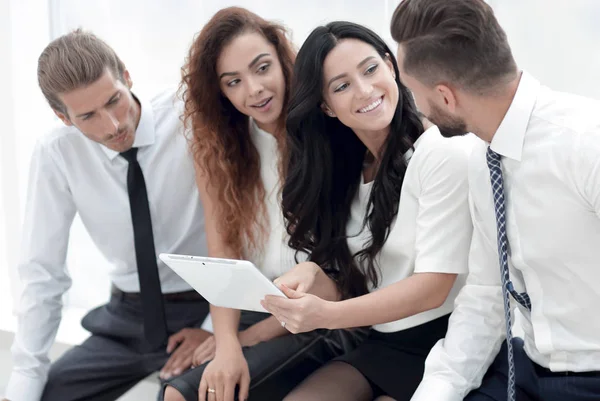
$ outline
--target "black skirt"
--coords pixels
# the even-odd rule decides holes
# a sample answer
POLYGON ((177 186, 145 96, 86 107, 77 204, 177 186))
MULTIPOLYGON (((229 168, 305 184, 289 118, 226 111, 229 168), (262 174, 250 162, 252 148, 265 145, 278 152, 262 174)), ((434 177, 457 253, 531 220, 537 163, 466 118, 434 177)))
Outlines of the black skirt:
POLYGON ((416 390, 423 377, 425 360, 431 349, 437 341, 445 337, 448 326, 449 314, 423 324, 401 331, 387 333, 371 330, 367 339, 354 350, 334 360, 347 363, 351 365, 362 373, 372 386, 375 397, 382 395, 387 395, 398 401, 409 401, 416 390))

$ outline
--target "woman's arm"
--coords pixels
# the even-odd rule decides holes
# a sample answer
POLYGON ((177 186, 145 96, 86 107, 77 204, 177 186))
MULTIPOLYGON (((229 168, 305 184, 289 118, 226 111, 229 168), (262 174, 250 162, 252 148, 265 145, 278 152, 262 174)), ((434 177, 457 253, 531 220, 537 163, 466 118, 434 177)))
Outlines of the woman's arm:
MULTIPOLYGON (((219 230, 220 219, 216 205, 218 201, 215 190, 210 184, 207 176, 200 167, 196 164, 196 181, 201 201, 204 209, 205 225, 205 229, 207 241, 208 253, 210 257, 233 258, 239 258, 239 256, 226 245, 222 236, 219 230)), ((216 342, 216 350, 218 353, 219 348, 241 347, 237 336, 240 316, 240 311, 234 309, 218 307, 211 304, 210 311, 216 342)))
POLYGON ((303 262, 298 264, 289 271, 275 280, 274 283, 278 286, 282 286, 301 292, 313 294, 325 300, 334 301, 341 299, 341 293, 335 282, 329 277, 319 265, 313 262, 303 262))
POLYGON ((286 329, 293 333, 307 332, 318 328, 337 329, 368 326, 390 322, 412 316, 425 311, 437 308, 443 304, 452 288, 456 278, 457 274, 433 273, 418 273, 384 288, 362 296, 338 302, 325 300, 315 295, 299 292, 286 287, 281 287, 287 298, 272 296, 267 296, 263 302, 263 306, 279 320, 286 323, 286 329))
POLYGON ((331 318, 325 327, 331 329, 365 326, 369 326, 398 320, 440 307, 444 303, 454 284, 457 275, 441 273, 418 273, 384 288, 362 296, 338 302, 329 302, 324 304, 325 314, 331 318))
MULTIPOLYGON (((243 346, 250 346, 262 341, 266 341, 289 333, 274 317, 270 317, 250 327, 238 335, 240 311, 238 310, 211 305, 210 309, 216 343, 216 354, 221 349, 241 348, 243 346)), ((205 226, 209 256, 223 258, 238 258, 242 257, 226 245, 219 230, 220 219, 216 205, 218 201, 215 190, 210 184, 207 176, 201 168, 196 164, 196 180, 201 200, 204 208, 205 226)))
MULTIPOLYGON (((220 397, 224 394, 233 394, 237 384, 240 389, 240 397, 247 397, 250 380, 250 374, 248 365, 242 351, 242 347, 238 338, 238 331, 240 316, 240 310, 218 307, 211 304, 210 308, 215 340, 215 354, 204 370, 199 386, 198 395, 200 400, 206 400, 208 389, 217 390, 220 397)), ((205 219, 205 229, 209 256, 225 258, 240 258, 231 248, 227 246, 219 230, 220 218, 217 207, 218 197, 207 176, 197 164, 196 166, 196 179, 201 200, 203 204, 205 219)))

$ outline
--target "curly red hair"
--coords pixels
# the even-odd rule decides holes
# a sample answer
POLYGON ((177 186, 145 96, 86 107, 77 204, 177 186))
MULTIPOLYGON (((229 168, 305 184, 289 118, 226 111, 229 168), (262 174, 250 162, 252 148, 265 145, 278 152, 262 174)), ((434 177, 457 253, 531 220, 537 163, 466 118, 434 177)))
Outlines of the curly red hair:
POLYGON ((295 55, 292 44, 284 27, 268 21, 245 9, 237 7, 228 7, 217 12, 195 38, 182 71, 181 89, 185 105, 183 118, 189 135, 190 146, 196 163, 207 176, 211 187, 216 189, 218 214, 221 222, 220 231, 227 246, 240 257, 248 256, 249 251, 260 247, 263 242, 263 236, 267 231, 265 215, 265 191, 260 174, 260 157, 251 140, 249 129, 249 117, 239 112, 221 92, 216 67, 218 59, 224 47, 241 34, 255 32, 260 34, 276 48, 286 83, 283 111, 278 120, 276 136, 280 158, 280 173, 283 173, 282 158, 285 153, 285 111, 289 98, 295 55))

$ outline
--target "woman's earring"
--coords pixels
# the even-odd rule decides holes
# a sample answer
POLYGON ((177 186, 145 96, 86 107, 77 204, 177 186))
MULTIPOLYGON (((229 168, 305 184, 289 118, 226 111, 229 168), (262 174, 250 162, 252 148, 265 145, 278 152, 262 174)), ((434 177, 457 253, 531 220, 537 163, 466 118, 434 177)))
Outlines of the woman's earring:
POLYGON ((321 106, 322 111, 326 114, 331 117, 334 117, 334 113, 333 112, 327 105, 323 103, 321 106))

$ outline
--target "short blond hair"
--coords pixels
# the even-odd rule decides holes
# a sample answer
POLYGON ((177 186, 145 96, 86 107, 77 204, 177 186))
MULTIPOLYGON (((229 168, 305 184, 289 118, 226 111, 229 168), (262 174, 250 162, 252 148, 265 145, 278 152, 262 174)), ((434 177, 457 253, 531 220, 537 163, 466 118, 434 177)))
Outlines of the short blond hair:
POLYGON ((67 115, 66 107, 57 95, 64 93, 92 84, 104 74, 107 69, 118 79, 124 81, 124 74, 125 68, 124 64, 111 47, 92 33, 78 29, 54 40, 44 49, 38 60, 38 83, 43 94, 51 107, 55 110, 67 115))

